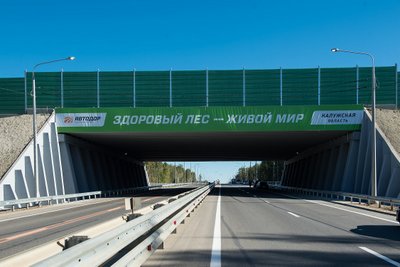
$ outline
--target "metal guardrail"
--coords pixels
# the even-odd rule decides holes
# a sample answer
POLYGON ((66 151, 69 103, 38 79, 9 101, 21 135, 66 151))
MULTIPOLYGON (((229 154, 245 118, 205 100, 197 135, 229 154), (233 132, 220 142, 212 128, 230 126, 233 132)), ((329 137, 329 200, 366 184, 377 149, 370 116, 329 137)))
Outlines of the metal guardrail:
POLYGON ((132 264, 138 266, 143 263, 176 227, 201 201, 209 192, 215 184, 211 184, 194 190, 179 197, 174 201, 151 212, 126 223, 122 226, 111 230, 103 234, 83 242, 32 266, 98 266, 112 259, 118 252, 132 244, 136 240, 141 237, 145 238, 123 257, 117 260, 115 265, 124 266, 132 264))
POLYGON ((101 195, 103 191, 92 191, 94 192, 89 192, 76 194, 72 194, 55 196, 42 197, 25 199, 13 200, 0 201, 0 208, 7 209, 4 207, 10 206, 11 209, 14 210, 16 206, 20 206, 25 205, 26 208, 28 208, 33 204, 37 204, 37 205, 41 206, 43 202, 47 202, 48 205, 51 205, 53 202, 58 203, 59 200, 61 200, 61 203, 65 201, 70 201, 68 200, 73 199, 78 200, 79 198, 84 199, 87 197, 90 199, 93 195, 94 198, 101 195))
POLYGON ((395 206, 400 207, 400 199, 398 198, 379 197, 379 196, 375 197, 368 195, 357 194, 344 192, 332 191, 317 190, 313 189, 308 189, 292 187, 277 185, 271 185, 271 187, 276 189, 283 190, 291 192, 298 193, 315 197, 319 197, 331 199, 344 200, 342 201, 358 202, 359 204, 364 203, 369 204, 373 202, 378 204, 378 207, 381 208, 383 204, 385 206, 389 206, 391 211, 393 211, 395 206))
POLYGON ((28 208, 31 206, 36 205, 41 206, 44 202, 48 205, 63 203, 72 200, 76 201, 100 197, 109 197, 118 196, 135 193, 145 190, 152 190, 160 188, 168 188, 173 187, 173 185, 177 186, 178 184, 170 184, 164 185, 160 184, 160 185, 121 189, 104 191, 95 191, 82 193, 72 194, 53 196, 33 198, 13 200, 0 201, 0 209, 10 209, 14 211, 16 207, 21 208, 28 208))

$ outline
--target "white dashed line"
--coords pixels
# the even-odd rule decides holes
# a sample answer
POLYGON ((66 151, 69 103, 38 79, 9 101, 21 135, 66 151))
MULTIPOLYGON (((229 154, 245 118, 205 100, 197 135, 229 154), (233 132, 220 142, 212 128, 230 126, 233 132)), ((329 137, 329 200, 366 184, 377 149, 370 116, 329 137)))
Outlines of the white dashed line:
POLYGON ((396 221, 379 217, 363 213, 355 211, 350 210, 343 208, 327 204, 312 200, 305 199, 303 198, 299 198, 294 196, 283 194, 281 194, 281 195, 296 199, 300 199, 305 201, 319 205, 328 207, 344 211, 360 215, 376 219, 392 223, 397 224, 399 223, 396 221))
POLYGON ((393 266, 400 267, 400 263, 397 262, 391 259, 376 252, 368 248, 364 247, 358 247, 361 249, 381 259, 393 265, 393 266))
POLYGON ((219 194, 217 202, 216 213, 215 219, 214 230, 212 248, 212 253, 211 258, 210 267, 221 267, 221 207, 221 188, 219 188, 219 194))
POLYGON ((287 213, 297 218, 301 217, 300 216, 294 213, 290 212, 287 213))

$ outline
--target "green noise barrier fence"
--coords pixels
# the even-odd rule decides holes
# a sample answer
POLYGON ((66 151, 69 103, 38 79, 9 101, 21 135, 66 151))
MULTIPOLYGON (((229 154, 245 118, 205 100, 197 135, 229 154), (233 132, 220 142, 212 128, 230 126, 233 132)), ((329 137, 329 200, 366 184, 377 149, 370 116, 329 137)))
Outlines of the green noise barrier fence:
MULTIPOLYGON (((111 71, 79 72, 35 72, 36 82, 37 108, 69 107, 190 107, 229 106, 314 105, 360 104, 369 105, 371 96, 371 81, 372 73, 371 68, 362 67, 352 68, 312 68, 308 69, 232 70, 161 71, 129 71, 115 72, 111 71)), ((0 78, 0 114, 23 114, 32 107, 32 73, 28 72, 21 78, 0 78)), ((398 108, 398 104, 397 65, 393 66, 376 68, 377 86, 377 104, 398 108)))

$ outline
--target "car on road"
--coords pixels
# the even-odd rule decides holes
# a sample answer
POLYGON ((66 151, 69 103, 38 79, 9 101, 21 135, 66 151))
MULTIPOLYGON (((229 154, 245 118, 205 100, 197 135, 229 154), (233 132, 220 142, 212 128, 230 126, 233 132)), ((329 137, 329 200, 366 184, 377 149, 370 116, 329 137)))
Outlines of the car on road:
POLYGON ((253 187, 254 189, 267 190, 269 189, 268 183, 265 181, 256 181, 253 187))

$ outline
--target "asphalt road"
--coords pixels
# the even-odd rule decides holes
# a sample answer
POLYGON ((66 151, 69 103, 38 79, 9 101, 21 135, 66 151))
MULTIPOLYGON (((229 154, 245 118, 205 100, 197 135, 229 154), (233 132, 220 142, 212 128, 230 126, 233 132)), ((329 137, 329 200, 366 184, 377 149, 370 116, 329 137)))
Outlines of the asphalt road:
POLYGON ((400 226, 395 220, 394 216, 387 215, 323 201, 296 198, 276 193, 255 191, 247 187, 241 186, 222 186, 221 190, 216 187, 191 217, 186 219, 185 224, 179 226, 177 235, 172 235, 167 239, 163 250, 158 250, 148 260, 144 266, 332 266, 400 266, 400 226), (219 193, 221 194, 220 201, 220 216, 217 216, 219 193))
MULTIPOLYGON (((13 212, 8 212, 0 213, 0 259, 7 257, 48 242, 59 239, 79 231, 126 214, 124 203, 124 198, 101 198, 64 204, 13 212)), ((135 195, 141 197, 143 207, 151 205, 191 189, 185 188, 152 190, 135 195)))

